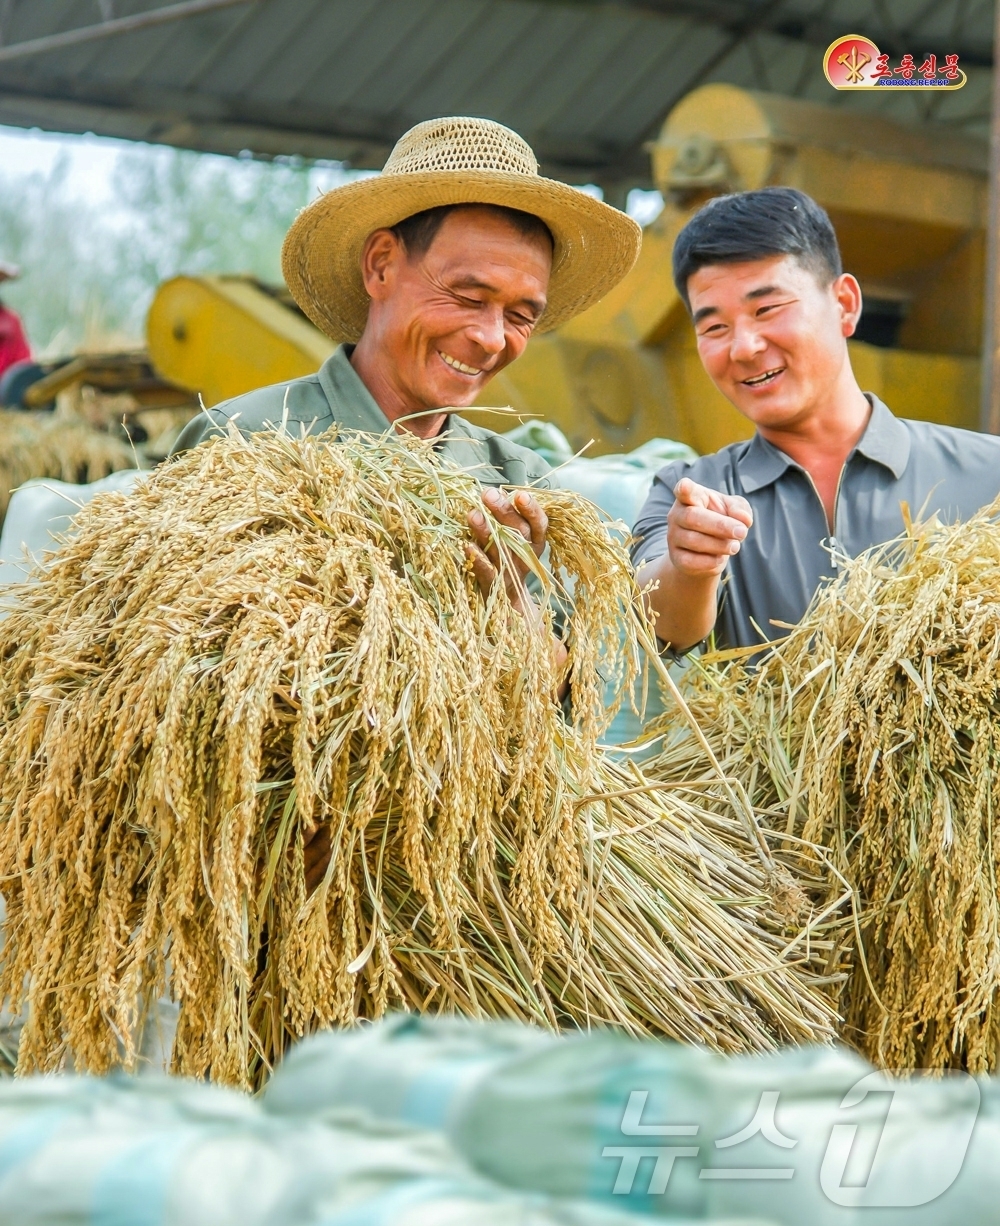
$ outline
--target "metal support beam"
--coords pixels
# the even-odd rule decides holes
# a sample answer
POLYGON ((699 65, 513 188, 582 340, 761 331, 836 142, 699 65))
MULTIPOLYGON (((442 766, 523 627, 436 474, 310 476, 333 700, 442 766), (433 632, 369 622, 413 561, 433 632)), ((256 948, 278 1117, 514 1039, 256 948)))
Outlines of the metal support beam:
MULTIPOLYGON (((987 225, 987 250, 985 288, 984 335, 982 350, 981 399, 980 421, 982 430, 1000 435, 1000 57, 994 65, 990 151, 989 207, 987 225)), ((1000 2, 996 7, 994 36, 995 46, 1000 46, 1000 2)))
POLYGON ((260 0, 184 0, 186 1, 126 17, 114 19, 0 47, 0 64, 52 51, 56 51, 117 35, 131 33, 171 22, 195 17, 224 8, 260 2, 260 0))
POLYGON ((384 141, 326 132, 316 126, 305 128, 217 117, 178 114, 177 108, 136 105, 102 105, 72 100, 16 94, 0 87, 0 124, 23 128, 38 127, 54 132, 71 133, 98 132, 105 136, 235 156, 249 151, 264 157, 296 157, 347 163, 354 168, 381 168, 396 137, 384 141))
MULTIPOLYGON (((374 116, 374 121, 359 126, 356 116, 297 104, 256 103, 251 96, 231 100, 136 82, 120 87, 95 88, 89 81, 82 90, 72 79, 49 82, 49 95, 31 89, 32 74, 13 65, 0 79, 0 124, 65 132, 96 132, 102 135, 226 154, 249 152, 264 156, 289 156, 345 162, 357 169, 380 169, 402 130, 396 117, 374 116)), ((586 139, 573 141, 546 141, 535 146, 544 174, 575 184, 628 180, 630 186, 650 186, 648 155, 643 151, 586 139)))

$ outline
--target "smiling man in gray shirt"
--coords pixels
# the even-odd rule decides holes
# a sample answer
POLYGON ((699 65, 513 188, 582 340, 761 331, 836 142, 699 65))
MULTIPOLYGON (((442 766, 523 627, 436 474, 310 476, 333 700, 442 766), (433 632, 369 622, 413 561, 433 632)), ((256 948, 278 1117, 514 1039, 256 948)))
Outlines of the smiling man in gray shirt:
POLYGON ((678 237, 674 250, 674 278, 692 316, 702 363, 718 389, 757 427, 754 436, 690 463, 678 462, 661 469, 636 523, 633 556, 660 639, 680 653, 703 641, 714 630, 718 647, 750 646, 784 633, 773 624, 798 622, 820 583, 835 574, 837 551, 852 556, 903 531, 903 503, 915 517, 933 514, 952 522, 970 517, 1000 494, 1000 438, 898 418, 874 395, 863 393, 854 376, 846 344, 861 316, 861 290, 854 276, 843 272, 835 234, 826 213, 809 196, 783 187, 716 198, 695 215, 678 237))

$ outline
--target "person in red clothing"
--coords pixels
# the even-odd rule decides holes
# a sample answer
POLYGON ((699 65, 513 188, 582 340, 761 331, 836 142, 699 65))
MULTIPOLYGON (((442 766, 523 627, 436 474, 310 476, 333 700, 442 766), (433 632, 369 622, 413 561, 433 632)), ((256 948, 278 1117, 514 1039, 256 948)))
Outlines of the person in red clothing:
MULTIPOLYGON (((20 317, 0 300, 0 375, 14 363, 31 359, 31 352, 20 317)), ((19 268, 0 260, 0 283, 19 277, 19 268)))

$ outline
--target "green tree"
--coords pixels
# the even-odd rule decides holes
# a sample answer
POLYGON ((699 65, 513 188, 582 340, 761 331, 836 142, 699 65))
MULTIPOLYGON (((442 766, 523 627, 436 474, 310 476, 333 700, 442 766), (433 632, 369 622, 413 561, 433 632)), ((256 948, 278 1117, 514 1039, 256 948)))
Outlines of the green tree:
POLYGON ((68 160, 60 159, 49 174, 36 173, 19 177, 0 175, 0 256, 22 266, 24 279, 3 287, 3 298, 22 315, 35 350, 68 350, 84 342, 89 335, 107 335, 134 331, 127 304, 118 292, 112 237, 95 209, 73 198, 68 184, 68 160))
POLYGON ((148 290, 167 277, 178 273, 247 272, 271 283, 281 281, 280 248, 285 233, 296 213, 309 201, 311 172, 305 167, 203 155, 175 149, 140 149, 120 155, 113 187, 128 217, 120 239, 120 263, 148 290))
POLYGON ((59 161, 50 174, 0 175, 0 256, 23 266, 23 279, 5 288, 4 298, 22 314, 35 351, 48 354, 67 353, 83 345, 91 348, 141 342, 149 303, 158 284, 177 273, 246 272, 270 283, 281 283, 280 250, 285 232, 298 210, 315 194, 315 174, 306 166, 228 158, 172 149, 138 146, 119 155, 113 178, 113 206, 101 209, 74 198, 67 160, 59 161))

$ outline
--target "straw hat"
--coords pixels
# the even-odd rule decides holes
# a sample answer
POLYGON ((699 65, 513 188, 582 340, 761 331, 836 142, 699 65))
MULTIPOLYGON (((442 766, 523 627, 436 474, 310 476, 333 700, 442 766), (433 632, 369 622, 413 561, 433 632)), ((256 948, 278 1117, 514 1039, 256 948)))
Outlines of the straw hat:
POLYGON ((20 275, 20 270, 18 266, 0 259, 0 282, 17 279, 20 275))
POLYGON ((365 328, 369 302, 361 277, 361 255, 366 238, 377 229, 391 227, 417 212, 448 204, 497 204, 533 214, 545 222, 556 241, 546 309, 537 330, 549 331, 597 302, 630 271, 638 255, 642 229, 627 215, 563 183, 540 176, 533 151, 519 135, 498 123, 476 118, 452 117, 422 122, 403 135, 393 149, 380 176, 361 180, 333 189, 304 209, 294 222, 283 244, 282 265, 286 283, 299 306, 318 328, 335 340, 357 340, 365 328))

